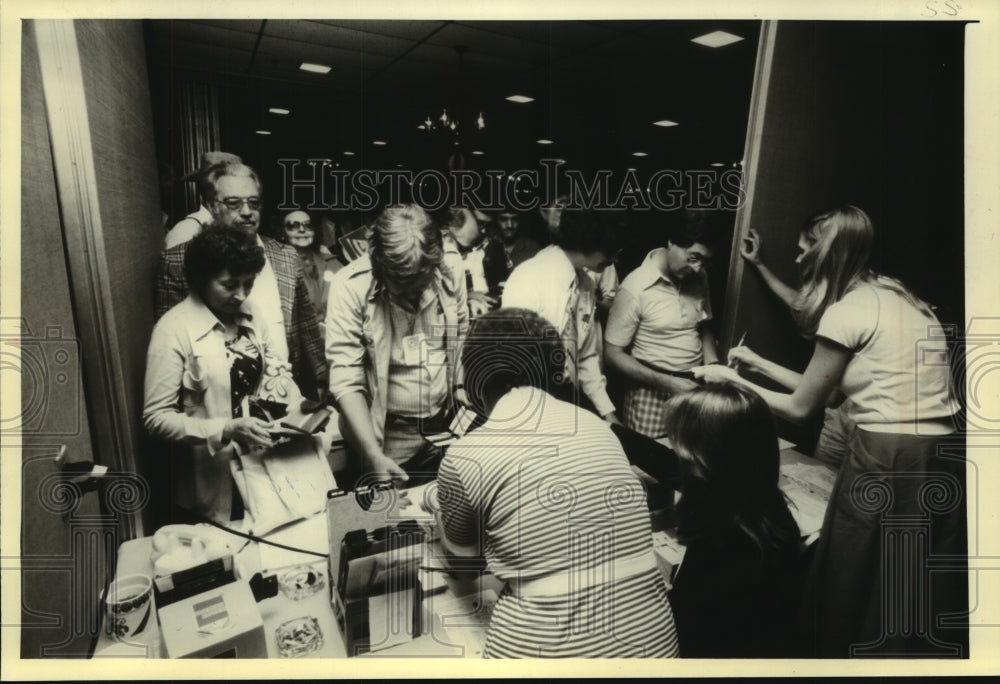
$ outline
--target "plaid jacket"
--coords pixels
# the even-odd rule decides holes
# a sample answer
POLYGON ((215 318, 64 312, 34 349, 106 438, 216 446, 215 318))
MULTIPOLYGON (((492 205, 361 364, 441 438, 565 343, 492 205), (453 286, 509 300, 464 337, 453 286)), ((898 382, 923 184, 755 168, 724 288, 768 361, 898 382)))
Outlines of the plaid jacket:
MULTIPOLYGON (((304 395, 315 396, 317 388, 327 388, 328 373, 323 344, 316 318, 301 271, 296 251, 290 246, 282 244, 266 236, 261 236, 265 254, 276 277, 293 375, 304 395)), ((183 271, 185 243, 162 251, 158 267, 155 290, 155 315, 157 319, 187 297, 189 290, 183 271)))

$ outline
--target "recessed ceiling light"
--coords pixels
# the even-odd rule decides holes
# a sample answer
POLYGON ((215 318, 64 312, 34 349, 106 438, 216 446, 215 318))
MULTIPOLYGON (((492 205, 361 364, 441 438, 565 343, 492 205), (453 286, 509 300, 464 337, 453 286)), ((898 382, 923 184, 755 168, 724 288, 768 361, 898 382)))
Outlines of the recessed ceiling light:
POLYGON ((285 108, 273 107, 268 109, 269 113, 280 115, 286 115, 290 114, 290 110, 285 108))
POLYGON ((637 170, 637 169, 633 167, 630 167, 626 169, 626 171, 631 172, 636 172, 637 170))
POLYGON ((388 144, 384 141, 380 140, 374 140, 373 139, 372 144, 376 146, 384 146, 388 144))
POLYGON ((721 30, 709 33, 692 39, 693 42, 709 47, 716 48, 734 43, 744 39, 741 37, 721 30))
POLYGON ((653 125, 661 127, 669 127, 676 126, 679 124, 673 121, 667 120, 653 121, 653 125))
POLYGON ((529 97, 522 95, 512 95, 505 98, 506 100, 518 103, 528 103, 534 101, 534 98, 529 97))
POLYGON ((332 67, 325 65, 313 63, 302 62, 299 68, 304 71, 313 73, 324 74, 331 72, 332 67))
POLYGON ((536 141, 538 144, 547 145, 553 144, 554 141, 546 139, 540 139, 536 141))
POLYGON ((256 134, 261 135, 271 135, 271 131, 265 130, 255 130, 256 134))
POLYGON ((559 164, 565 164, 566 162, 566 160, 564 159, 558 158, 553 160, 559 164))
POLYGON ((485 154, 483 151, 479 150, 473 150, 472 153, 472 155, 479 156, 481 156, 485 154))
POLYGON ((420 130, 425 130, 426 128, 427 127, 423 124, 421 124, 416 127, 420 130))
POLYGON ((404 165, 402 164, 396 164, 396 167, 399 168, 404 168, 404 165))
POLYGON ((352 151, 344 151, 343 154, 345 156, 353 156, 356 154, 352 151))
POLYGON ((725 164, 720 162, 717 162, 709 164, 713 167, 721 167, 725 166, 725 164))
POLYGON ((644 152, 638 151, 632 153, 632 156, 639 157, 644 157, 649 156, 644 152))

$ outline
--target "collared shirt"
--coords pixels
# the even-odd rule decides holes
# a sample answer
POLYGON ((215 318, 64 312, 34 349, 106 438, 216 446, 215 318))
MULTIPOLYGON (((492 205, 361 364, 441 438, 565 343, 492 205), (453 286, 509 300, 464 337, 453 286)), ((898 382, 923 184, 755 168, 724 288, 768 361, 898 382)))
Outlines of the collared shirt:
MULTIPOLYGON (((430 417, 436 415, 447 403, 447 372, 443 338, 440 333, 445 323, 443 311, 433 288, 429 287, 423 292, 416 312, 410 312, 394 301, 389 301, 392 334, 386 408, 389 413, 409 417, 430 417)), ((382 297, 389 297, 384 291, 382 297)))
POLYGON ((631 347, 631 355, 635 358, 668 370, 687 370, 701 363, 703 358, 701 338, 698 326, 712 317, 707 276, 702 270, 697 278, 675 284, 664 272, 665 249, 652 250, 641 265, 623 280, 610 311, 605 336, 606 341, 619 347, 631 347))
POLYGON ((606 391, 606 379, 601 369, 597 327, 595 323, 596 305, 593 280, 583 272, 577 272, 563 250, 553 245, 543 249, 514 269, 504 289, 502 304, 504 308, 518 307, 534 311, 549 321, 562 336, 569 356, 566 366, 567 373, 587 396, 602 417, 616 410, 606 391))
MULTIPOLYGON (((165 313, 154 327, 148 350, 144 390, 143 421, 147 432, 154 437, 191 446, 191 458, 179 459, 175 469, 174 497, 177 503, 220 520, 228 520, 232 482, 227 459, 216 456, 217 452, 227 447, 222 443, 222 432, 232 413, 230 366, 226 354, 224 326, 196 295, 192 294, 165 313)), ((255 395, 290 405, 299 405, 302 396, 291 377, 289 366, 270 352, 272 340, 266 327, 259 326, 255 310, 245 302, 238 323, 250 332, 250 339, 259 349, 264 362, 264 373, 255 395)))
MULTIPOLYGON (((285 328, 276 276, 269 260, 265 258, 264 267, 255 280, 253 288, 247 298, 247 302, 259 312, 260 324, 269 326, 272 340, 272 352, 281 359, 287 360, 290 356, 285 332, 285 328)), ((257 244, 263 248, 263 241, 257 234, 257 244)))

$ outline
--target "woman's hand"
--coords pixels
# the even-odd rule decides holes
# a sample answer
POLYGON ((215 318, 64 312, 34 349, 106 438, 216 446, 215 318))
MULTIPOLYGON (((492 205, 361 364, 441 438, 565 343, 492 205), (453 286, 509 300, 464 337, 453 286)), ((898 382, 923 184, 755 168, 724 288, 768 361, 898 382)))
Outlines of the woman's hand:
POLYGON ((270 423, 253 417, 242 417, 229 420, 223 430, 223 441, 235 441, 245 448, 260 447, 270 448, 273 444, 271 437, 272 427, 270 423))
POLYGON ((726 382, 739 382, 741 379, 736 370, 717 364, 704 366, 692 368, 695 377, 709 383, 726 382))
POLYGON ((730 364, 736 363, 745 368, 752 371, 760 372, 762 358, 748 347, 744 346, 738 346, 729 350, 728 357, 730 364))
POLYGON ((755 266, 761 266, 760 252, 761 240, 759 235, 755 230, 750 229, 741 241, 740 252, 741 256, 750 263, 755 266))

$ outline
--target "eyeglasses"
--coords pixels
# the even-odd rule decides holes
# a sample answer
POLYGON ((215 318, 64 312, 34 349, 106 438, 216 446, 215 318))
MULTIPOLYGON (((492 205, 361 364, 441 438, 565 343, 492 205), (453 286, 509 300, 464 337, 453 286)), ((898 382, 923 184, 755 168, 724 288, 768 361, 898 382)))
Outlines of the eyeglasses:
POLYGON ((302 229, 311 230, 312 226, 310 221, 293 221, 284 223, 284 228, 292 230, 302 229))
POLYGON ((260 209, 262 205, 262 200, 258 197, 250 197, 248 198, 227 198, 217 201, 225 206, 230 210, 236 211, 241 209, 245 203, 248 207, 248 208, 255 211, 260 209))
POLYGON ((706 267, 711 261, 711 257, 697 252, 687 252, 687 256, 686 259, 689 264, 699 264, 706 267))

